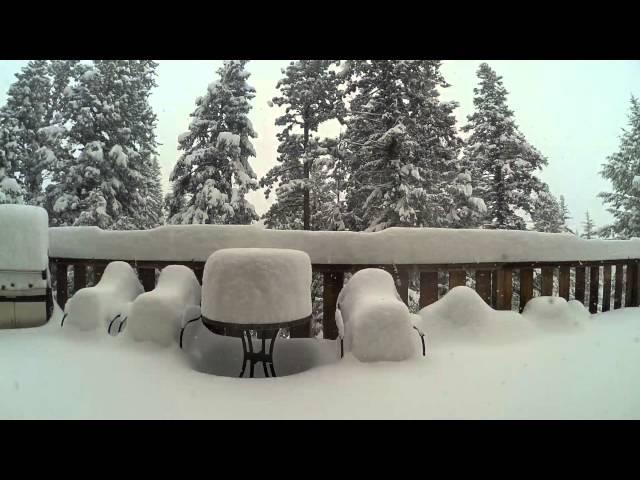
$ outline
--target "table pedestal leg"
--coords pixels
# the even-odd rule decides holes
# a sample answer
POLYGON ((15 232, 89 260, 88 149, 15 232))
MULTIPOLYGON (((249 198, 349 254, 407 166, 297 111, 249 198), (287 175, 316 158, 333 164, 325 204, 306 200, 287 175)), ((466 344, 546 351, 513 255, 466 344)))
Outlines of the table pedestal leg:
POLYGON ((260 332, 262 342, 261 351, 257 352, 253 351, 253 344, 251 336, 251 332, 247 330, 242 332, 241 338, 243 350, 243 365, 239 377, 243 376, 246 369, 247 361, 250 365, 249 377, 254 379, 254 367, 257 362, 262 362, 265 376, 265 378, 269 378, 269 373, 267 369, 267 364, 269 364, 269 368, 272 377, 276 377, 276 375, 273 363, 273 354, 274 346, 279 330, 277 329, 272 331, 269 348, 269 351, 266 350, 265 337, 269 331, 264 331, 260 332))

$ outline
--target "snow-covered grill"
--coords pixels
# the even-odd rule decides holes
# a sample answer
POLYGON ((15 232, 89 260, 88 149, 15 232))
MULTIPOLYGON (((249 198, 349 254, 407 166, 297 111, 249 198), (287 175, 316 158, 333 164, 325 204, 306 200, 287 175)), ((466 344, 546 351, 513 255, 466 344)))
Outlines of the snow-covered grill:
POLYGON ((241 337, 244 355, 241 377, 244 373, 248 361, 250 365, 250 376, 253 377, 255 363, 263 362, 265 376, 269 376, 267 369, 268 364, 272 376, 276 376, 273 365, 273 348, 279 329, 310 323, 312 310, 311 293, 312 266, 308 254, 299 250, 260 248, 232 248, 218 250, 208 258, 203 272, 201 318, 202 322, 210 331, 241 337), (262 341, 262 350, 254 353, 251 331, 258 331, 262 341), (268 351, 265 344, 265 338, 270 338, 271 342, 268 351))
POLYGON ((48 279, 48 216, 45 210, 39 207, 20 205, 0 205, 0 328, 34 327, 44 324, 51 315, 53 307, 52 295, 48 279))

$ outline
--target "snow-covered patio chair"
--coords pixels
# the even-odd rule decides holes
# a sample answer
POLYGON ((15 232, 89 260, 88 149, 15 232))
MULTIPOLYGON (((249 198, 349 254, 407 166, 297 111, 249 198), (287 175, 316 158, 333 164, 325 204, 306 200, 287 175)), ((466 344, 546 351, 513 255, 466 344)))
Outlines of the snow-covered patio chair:
POLYGON ((48 214, 43 208, 24 205, 0 205, 0 328, 11 328, 40 326, 47 322, 53 311, 53 300, 48 268, 48 214))
POLYGON ((125 316, 130 308, 130 303, 140 295, 144 290, 134 270, 127 262, 115 261, 107 265, 99 282, 94 286, 81 289, 70 298, 65 307, 65 313, 61 322, 62 327, 65 323, 72 323, 81 330, 93 330, 102 325, 109 330, 114 321, 125 316))
POLYGON ((154 290, 142 294, 135 299, 129 312, 127 330, 135 340, 142 341, 149 340, 165 346, 177 342, 183 323, 192 319, 198 319, 200 315, 201 287, 194 272, 188 267, 181 265, 171 265, 166 267, 161 271, 157 285, 154 290), (190 316, 197 312, 195 317, 190 316))
POLYGON ((411 314, 399 295, 392 276, 386 270, 370 268, 357 271, 341 291, 338 297, 335 317, 341 343, 341 357, 345 350, 350 351, 361 361, 395 361, 406 360, 414 355, 415 350, 414 329, 419 334, 422 345, 422 355, 426 357, 425 333, 418 327, 419 315, 411 314))
POLYGON ((273 349, 279 330, 308 323, 311 319, 311 264, 309 256, 304 252, 295 250, 262 248, 234 248, 218 250, 210 256, 206 262, 203 275, 201 321, 207 328, 215 333, 223 331, 225 335, 240 336, 244 354, 240 377, 244 374, 248 362, 250 366, 250 377, 253 377, 255 364, 262 361, 265 375, 269 377, 268 365, 272 376, 276 376, 273 364, 273 349), (251 331, 257 331, 262 341, 262 351, 254 352, 251 331), (265 343, 266 337, 270 337, 270 345, 267 351, 265 343))

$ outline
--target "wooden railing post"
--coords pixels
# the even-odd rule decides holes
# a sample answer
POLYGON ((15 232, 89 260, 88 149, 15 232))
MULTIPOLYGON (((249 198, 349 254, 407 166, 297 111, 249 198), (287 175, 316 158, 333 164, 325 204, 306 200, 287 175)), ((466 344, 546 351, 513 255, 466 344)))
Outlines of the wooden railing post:
POLYGON ((611 283, 611 265, 604 265, 603 270, 603 290, 602 311, 605 312, 610 310, 611 283))
POLYGON ((575 290, 575 300, 580 301, 584 306, 585 296, 585 279, 586 281, 585 267, 579 266, 575 268, 576 273, 575 290))
POLYGON ((68 288, 67 267, 67 263, 57 263, 56 267, 56 301, 60 307, 63 311, 68 297, 68 288))
POLYGON ((86 264, 82 263, 83 264, 75 264, 73 267, 74 276, 73 279, 73 293, 74 293, 81 289, 86 287, 87 283, 86 268, 86 264))
POLYGON ((449 270, 449 290, 457 286, 462 286, 466 285, 466 270, 449 270))
POLYGON ((599 291, 599 269, 600 269, 598 265, 592 265, 589 267, 590 273, 590 278, 589 309, 590 313, 597 313, 598 309, 599 291))
POLYGON ((424 271, 420 273, 420 292, 419 305, 420 309, 437 301, 438 299, 438 271, 424 271))
POLYGON ((156 278, 155 269, 147 268, 138 268, 138 274, 145 291, 146 292, 152 291, 155 287, 156 278))
POLYGON ((344 272, 324 272, 323 277, 323 338, 328 339, 336 339, 338 336, 338 330, 335 321, 335 313, 338 295, 343 286, 344 280, 344 272))
POLYGON ((561 266, 559 270, 559 296, 563 298, 569 302, 570 290, 570 266, 561 266))
POLYGON ((615 279, 614 302, 614 309, 619 309, 622 307, 622 303, 623 273, 623 264, 617 263, 615 266, 615 279))
POLYGON ((625 306, 634 307, 639 306, 638 281, 638 261, 627 262, 627 269, 626 282, 627 280, 626 297, 625 306))
POLYGON ((489 305, 491 305, 491 271, 487 270, 476 270, 475 274, 476 282, 476 291, 481 298, 489 305))
POLYGON ((541 272, 542 276, 541 293, 542 296, 553 296, 553 287, 554 267, 542 267, 541 272))
POLYGON ((496 270, 496 277, 497 281, 496 290, 496 309, 501 310, 511 310, 512 306, 512 289, 513 285, 512 278, 512 269, 509 267, 503 267, 503 268, 496 270))
POLYGON ((526 304, 533 296, 533 268, 520 268, 520 306, 519 310, 522 312, 526 304))

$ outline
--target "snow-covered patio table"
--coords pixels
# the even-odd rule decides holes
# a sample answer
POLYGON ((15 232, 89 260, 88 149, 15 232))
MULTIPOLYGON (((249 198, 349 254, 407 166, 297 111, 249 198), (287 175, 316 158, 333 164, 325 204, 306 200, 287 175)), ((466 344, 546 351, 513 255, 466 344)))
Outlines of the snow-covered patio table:
POLYGON ((243 376, 248 362, 250 366, 249 376, 253 378, 255 364, 262 361, 265 377, 269 376, 267 365, 272 377, 276 376, 273 361, 274 346, 280 329, 298 326, 310 322, 312 309, 310 292, 312 269, 309 255, 299 250, 261 248, 233 248, 219 250, 210 256, 205 265, 203 276, 201 319, 204 326, 214 333, 241 337, 243 352, 243 364, 239 377, 243 376), (260 352, 254 350, 251 331, 257 331, 262 343, 260 352), (268 337, 271 341, 267 350, 266 343, 268 337))

